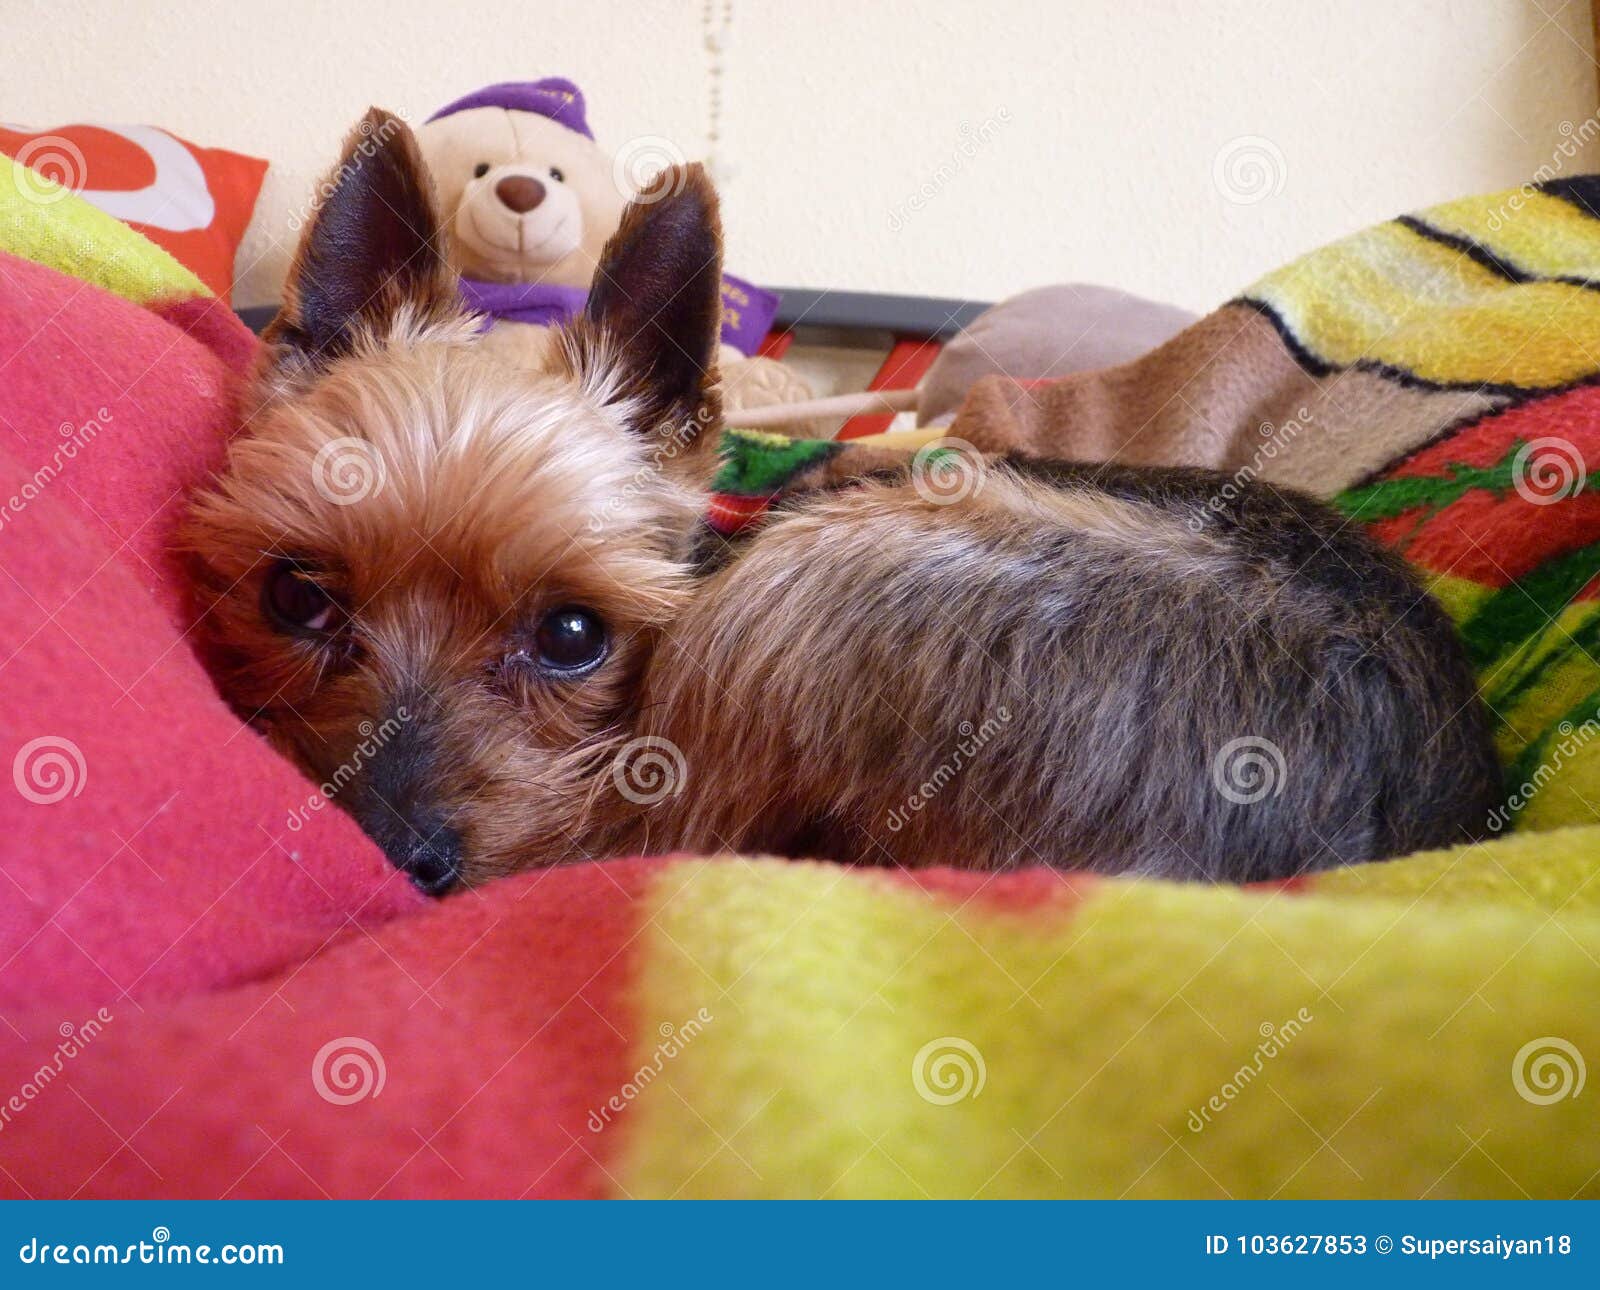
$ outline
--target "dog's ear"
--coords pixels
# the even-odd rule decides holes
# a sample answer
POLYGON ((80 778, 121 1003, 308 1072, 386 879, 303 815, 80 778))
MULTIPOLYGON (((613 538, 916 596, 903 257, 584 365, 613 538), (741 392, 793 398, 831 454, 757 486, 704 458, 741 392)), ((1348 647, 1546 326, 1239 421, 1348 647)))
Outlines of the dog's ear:
POLYGON ((618 230, 603 249, 583 317, 566 330, 566 354, 578 377, 602 398, 629 407, 632 425, 643 434, 694 434, 720 420, 716 363, 721 323, 722 238, 716 193, 702 165, 693 164, 665 169, 627 207, 618 230))
POLYGON ((427 169, 411 130, 395 115, 373 107, 348 135, 339 164, 318 189, 321 199, 302 238, 286 284, 284 306, 263 334, 271 365, 308 368, 347 353, 361 331, 384 332, 403 312, 415 326, 445 320, 461 312, 455 277, 446 260, 440 222, 427 169))

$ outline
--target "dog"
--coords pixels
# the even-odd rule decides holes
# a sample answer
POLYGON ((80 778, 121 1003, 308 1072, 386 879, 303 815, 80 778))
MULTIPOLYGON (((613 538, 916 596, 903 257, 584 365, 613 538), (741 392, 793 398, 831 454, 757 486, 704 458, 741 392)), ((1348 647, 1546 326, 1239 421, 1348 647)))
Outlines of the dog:
POLYGON ((196 499, 187 529, 208 656, 225 696, 350 811, 398 868, 431 895, 531 867, 624 854, 728 850, 909 866, 942 863, 994 870, 1029 863, 1204 880, 1261 881, 1473 838, 1498 799, 1499 773, 1471 675, 1448 620, 1404 566, 1310 498, 1190 470, 920 456, 792 491, 751 535, 729 544, 709 537, 703 518, 720 417, 716 388, 721 238, 714 192, 699 166, 671 167, 639 194, 606 249, 583 317, 562 332, 549 372, 518 371, 485 354, 446 265, 440 220, 413 137, 376 108, 351 137, 295 257, 282 310, 266 332, 249 415, 219 478, 196 499), (929 487, 928 470, 970 472, 958 497, 929 487))

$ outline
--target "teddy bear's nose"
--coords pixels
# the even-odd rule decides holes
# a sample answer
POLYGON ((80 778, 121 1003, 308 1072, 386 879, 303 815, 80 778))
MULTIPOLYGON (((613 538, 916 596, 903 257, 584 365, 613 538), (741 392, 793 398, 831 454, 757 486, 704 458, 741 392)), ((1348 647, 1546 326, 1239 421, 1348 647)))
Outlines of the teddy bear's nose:
POLYGON ((524 175, 513 175, 499 180, 495 186, 495 194, 503 204, 518 214, 528 213, 538 207, 546 197, 546 189, 538 179, 524 175))

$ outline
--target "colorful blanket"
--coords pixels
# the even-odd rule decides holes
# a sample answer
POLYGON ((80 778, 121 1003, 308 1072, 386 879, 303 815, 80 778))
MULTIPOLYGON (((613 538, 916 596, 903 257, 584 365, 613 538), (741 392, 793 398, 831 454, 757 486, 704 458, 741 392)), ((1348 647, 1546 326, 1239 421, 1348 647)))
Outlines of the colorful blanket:
MULTIPOLYGON (((420 899, 339 811, 307 811, 316 790, 221 705, 190 647, 182 569, 169 552, 183 493, 217 466, 249 338, 169 267, 114 277, 148 253, 113 226, 65 217, 74 201, 30 205, 0 170, 0 249, 0 307, 0 515, 0 879, 0 1194, 67 1196, 1279 1195, 1600 1196, 1600 1142, 1587 1068, 1600 1054, 1600 827, 1538 831, 1566 761, 1497 842, 1260 889, 1208 888, 1027 871, 997 878, 935 870, 906 875, 733 857, 611 861, 519 876, 435 905, 420 899)), ((1499 534, 1501 442, 1433 461, 1417 450, 1351 497, 1428 565, 1439 533, 1499 534)), ((1501 659, 1516 616, 1492 599, 1584 545, 1568 539, 1571 498, 1527 514, 1492 551, 1504 583, 1459 560, 1445 594, 1462 618, 1487 614, 1482 655, 1501 659)), ((847 450, 776 445, 729 468, 736 504, 847 450)), ((1555 636, 1520 660, 1528 704, 1573 664, 1555 636)), ((1569 398, 1541 434, 1581 435, 1583 387, 1506 403, 1505 416, 1569 398)))

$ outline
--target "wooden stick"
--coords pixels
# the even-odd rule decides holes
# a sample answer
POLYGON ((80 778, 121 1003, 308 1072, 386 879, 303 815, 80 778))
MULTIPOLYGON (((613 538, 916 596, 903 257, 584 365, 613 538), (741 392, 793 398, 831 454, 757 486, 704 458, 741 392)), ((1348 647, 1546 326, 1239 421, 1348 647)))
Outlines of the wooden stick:
POLYGON ((865 391, 785 404, 768 405, 729 413, 725 421, 730 428, 761 428, 814 418, 879 413, 894 413, 916 409, 919 391, 912 389, 865 391))

